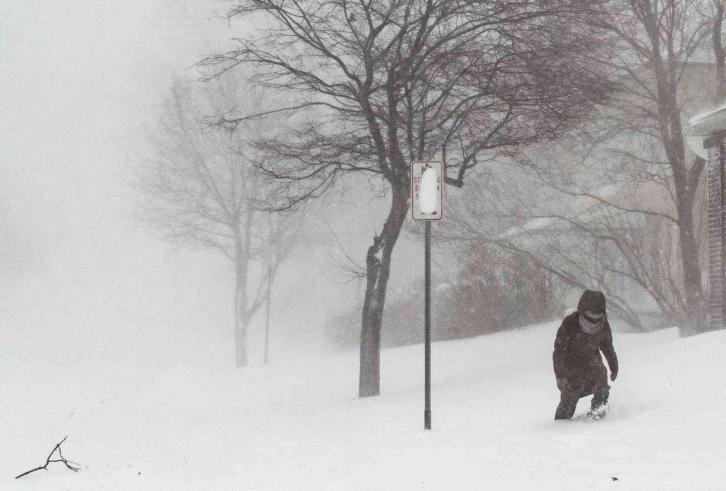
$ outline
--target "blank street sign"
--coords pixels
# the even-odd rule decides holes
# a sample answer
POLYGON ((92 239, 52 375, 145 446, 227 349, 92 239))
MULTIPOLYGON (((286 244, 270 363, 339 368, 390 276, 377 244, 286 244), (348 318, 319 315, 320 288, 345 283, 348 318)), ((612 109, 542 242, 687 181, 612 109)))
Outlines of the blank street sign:
POLYGON ((440 220, 442 216, 443 188, 443 164, 440 162, 413 162, 411 165, 412 212, 414 220, 440 220))

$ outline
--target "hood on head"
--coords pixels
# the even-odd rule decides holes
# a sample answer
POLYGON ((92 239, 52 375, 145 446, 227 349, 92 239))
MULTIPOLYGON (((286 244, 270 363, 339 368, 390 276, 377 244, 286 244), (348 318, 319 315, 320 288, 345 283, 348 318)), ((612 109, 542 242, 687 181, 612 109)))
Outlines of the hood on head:
POLYGON ((577 311, 582 314, 586 312, 590 312, 598 314, 606 314, 606 302, 604 294, 600 291, 586 290, 582 295, 579 301, 577 311))

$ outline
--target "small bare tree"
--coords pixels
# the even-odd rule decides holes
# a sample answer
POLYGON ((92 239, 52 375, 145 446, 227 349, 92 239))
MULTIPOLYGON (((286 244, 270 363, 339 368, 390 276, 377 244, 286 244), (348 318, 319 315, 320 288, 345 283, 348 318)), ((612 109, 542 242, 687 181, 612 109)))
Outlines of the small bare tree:
MULTIPOLYGON (((671 220, 664 218, 658 208, 668 203, 669 197, 655 185, 641 186, 635 196, 627 196, 627 190, 612 186, 589 191, 583 188, 567 187, 558 188, 554 183, 562 169, 558 168, 547 175, 518 175, 516 185, 509 181, 512 175, 495 184, 491 175, 486 186, 472 188, 450 210, 452 225, 444 239, 467 244, 473 241, 489 243, 529 261, 576 290, 594 288, 606 292, 611 310, 637 330, 644 329, 638 311, 643 295, 648 296, 656 303, 669 325, 678 325, 685 307, 681 267, 678 258, 678 235, 671 220), (618 198, 603 194, 609 191, 626 193, 618 198), (642 211, 627 211, 638 207, 642 211)), ((582 172, 580 176, 567 173, 567 178, 582 186, 585 179, 592 176, 593 168, 582 172)), ((558 146, 556 154, 561 158, 566 152, 558 146)))
POLYGON ((235 275, 235 341, 236 365, 240 367, 248 365, 247 334, 252 318, 270 296, 270 291, 280 265, 288 255, 301 228, 301 214, 292 212, 272 214, 264 209, 266 200, 270 198, 269 180, 262 175, 254 164, 256 154, 248 142, 261 131, 274 131, 272 124, 259 123, 255 128, 240 126, 233 130, 221 128, 211 124, 217 117, 260 105, 264 98, 260 92, 246 89, 236 80, 226 77, 204 86, 176 82, 159 123, 159 130, 151 137, 155 155, 139 169, 137 183, 141 198, 141 220, 155 230, 162 232, 166 240, 182 245, 216 250, 231 262, 235 275))

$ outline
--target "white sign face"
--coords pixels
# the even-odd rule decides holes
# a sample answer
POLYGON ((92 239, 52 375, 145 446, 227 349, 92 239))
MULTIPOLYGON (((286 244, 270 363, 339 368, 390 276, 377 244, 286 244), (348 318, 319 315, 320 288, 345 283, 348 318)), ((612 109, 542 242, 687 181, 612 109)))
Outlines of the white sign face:
POLYGON ((442 162, 412 162, 411 167, 412 212, 414 220, 440 220, 442 216, 443 190, 443 172, 444 170, 442 162))

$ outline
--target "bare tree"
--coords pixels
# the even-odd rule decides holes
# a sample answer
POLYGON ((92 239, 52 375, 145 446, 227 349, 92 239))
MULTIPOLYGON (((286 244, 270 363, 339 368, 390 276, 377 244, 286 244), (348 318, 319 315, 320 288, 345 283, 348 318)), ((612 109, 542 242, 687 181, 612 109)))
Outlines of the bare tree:
POLYGON ((182 245, 216 250, 231 262, 235 275, 235 339, 236 365, 240 367, 248 365, 247 332, 253 317, 269 294, 279 267, 293 247, 302 223, 300 214, 290 212, 273 214, 264 210, 265 202, 270 196, 269 180, 261 174, 253 163, 256 156, 248 141, 260 131, 273 131, 273 125, 259 122, 256 127, 238 126, 234 131, 216 127, 210 123, 221 114, 228 114, 261 104, 264 97, 260 91, 245 90, 238 80, 227 77, 202 87, 181 83, 175 84, 164 108, 158 130, 151 140, 156 154, 139 169, 137 187, 141 194, 140 219, 149 226, 163 233, 166 240, 182 245))
MULTIPOLYGON (((600 15, 601 2, 569 0, 522 2, 451 0, 245 0, 228 12, 231 20, 247 14, 264 26, 254 35, 237 41, 237 48, 205 59, 201 64, 211 70, 210 78, 242 64, 257 67, 256 84, 296 95, 297 105, 273 108, 267 112, 293 110, 299 120, 294 131, 280 137, 260 140, 258 147, 277 158, 265 161, 264 169, 285 184, 285 199, 278 204, 279 209, 322 194, 345 173, 360 172, 384 181, 391 210, 366 255, 366 289, 362 312, 359 396, 378 396, 380 389, 380 348, 381 328, 392 254, 409 208, 409 162, 437 157, 446 163, 445 183, 461 188, 467 175, 476 165, 512 151, 521 144, 552 138, 585 114, 594 101, 604 98, 609 88, 590 57, 603 48, 597 30, 584 25, 585 18, 600 15)), ((227 118, 222 122, 235 125, 246 118, 227 118)))
MULTIPOLYGON (((675 325, 681 320, 685 305, 685 294, 682 287, 682 272, 678 255, 678 235, 666 213, 675 209, 666 191, 654 184, 635 186, 632 195, 624 188, 622 174, 617 185, 599 186, 593 191, 585 187, 588 177, 598 183, 602 168, 585 167, 580 173, 565 172, 557 166, 567 151, 557 146, 557 159, 547 175, 537 168, 529 175, 517 175, 517 187, 508 180, 496 183, 491 175, 487 186, 472 187, 466 195, 456 202, 450 211, 452 225, 444 239, 465 243, 480 242, 490 243, 532 262, 576 290, 595 288, 606 293, 612 311, 638 331, 644 329, 638 310, 645 296, 650 297, 658 306, 669 325, 675 325), (566 175, 571 185, 557 184, 557 175, 566 175)), ((592 161, 602 166, 603 160, 588 155, 592 161)))
POLYGON ((688 158, 682 129, 683 125, 684 106, 687 102, 679 88, 690 61, 710 32, 714 20, 702 14, 701 0, 625 0, 620 3, 620 11, 598 26, 609 30, 618 36, 622 53, 619 62, 612 66, 628 78, 621 100, 627 114, 632 115, 635 108, 641 132, 656 136, 660 141, 668 187, 672 194, 675 205, 674 213, 670 218, 678 231, 678 246, 685 303, 681 320, 682 333, 687 334, 703 324, 704 298, 699 261, 697 231, 697 199, 705 165, 702 158, 688 158))

